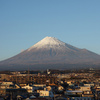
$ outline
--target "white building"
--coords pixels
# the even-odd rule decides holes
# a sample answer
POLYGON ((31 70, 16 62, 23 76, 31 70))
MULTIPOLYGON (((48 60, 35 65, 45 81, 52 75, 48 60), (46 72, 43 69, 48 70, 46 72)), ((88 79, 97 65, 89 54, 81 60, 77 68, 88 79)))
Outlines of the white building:
POLYGON ((13 82, 2 82, 2 84, 0 86, 1 89, 7 89, 14 88, 14 86, 13 82))
POLYGON ((91 87, 89 86, 80 86, 80 89, 78 90, 83 91, 91 91, 91 87))
POLYGON ((33 87, 28 85, 21 87, 25 89, 26 89, 28 93, 32 93, 33 91, 33 87))
POLYGON ((42 97, 49 97, 53 98, 54 96, 52 91, 48 91, 45 87, 44 90, 37 90, 37 93, 39 93, 39 96, 42 97))

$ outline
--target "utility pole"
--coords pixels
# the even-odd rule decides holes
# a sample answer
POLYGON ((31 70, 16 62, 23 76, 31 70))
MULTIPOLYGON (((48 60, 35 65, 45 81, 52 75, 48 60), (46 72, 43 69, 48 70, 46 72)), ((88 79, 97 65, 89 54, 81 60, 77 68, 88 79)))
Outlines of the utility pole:
POLYGON ((28 69, 28 84, 29 82, 29 72, 30 74, 29 70, 29 66, 28 69))
POLYGON ((14 100, 12 98, 12 92, 10 92, 10 96, 11 94, 10 98, 11 96, 10 100, 14 100))

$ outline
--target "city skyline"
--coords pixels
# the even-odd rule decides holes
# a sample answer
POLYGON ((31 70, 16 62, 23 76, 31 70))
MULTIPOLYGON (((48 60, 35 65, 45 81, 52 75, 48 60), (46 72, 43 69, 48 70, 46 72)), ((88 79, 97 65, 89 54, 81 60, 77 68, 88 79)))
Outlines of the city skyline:
POLYGON ((58 0, 47 0, 29 0, 31 1, 25 0, 19 0, 15 1, 11 0, 4 2, 6 1, 1 0, 0 3, 0 17, 0 48, 1 46, 0 53, 0 61, 11 57, 21 52, 22 51, 27 49, 42 39, 47 36, 55 37, 64 42, 70 44, 79 48, 85 48, 96 53, 100 55, 100 49, 99 45, 100 41, 99 36, 100 38, 100 27, 99 29, 100 23, 100 11, 99 13, 100 5, 99 7, 100 2, 99 0, 95 1, 91 0, 86 1, 74 0, 76 1, 70 0, 71 1, 62 0, 64 1, 58 0))

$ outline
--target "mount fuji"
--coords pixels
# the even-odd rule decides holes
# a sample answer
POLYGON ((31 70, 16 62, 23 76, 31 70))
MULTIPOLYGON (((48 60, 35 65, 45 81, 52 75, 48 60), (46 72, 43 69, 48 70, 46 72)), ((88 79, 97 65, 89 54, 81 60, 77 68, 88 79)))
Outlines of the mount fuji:
POLYGON ((100 65, 100 55, 97 54, 90 51, 86 49, 80 49, 69 44, 63 42, 54 37, 46 37, 31 47, 15 56, 0 62, 0 69, 3 70, 25 70, 29 68, 33 70, 50 69, 50 68, 57 69, 63 69, 76 68, 80 68, 80 66, 84 66, 83 65, 87 67, 87 66, 100 65))

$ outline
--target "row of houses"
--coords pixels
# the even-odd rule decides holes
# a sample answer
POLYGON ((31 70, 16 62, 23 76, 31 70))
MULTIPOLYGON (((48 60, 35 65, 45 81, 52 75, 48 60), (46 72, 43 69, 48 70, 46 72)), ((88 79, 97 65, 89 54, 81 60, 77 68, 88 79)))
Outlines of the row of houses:
MULTIPOLYGON (((19 73, 15 74, 1 74, 0 77, 0 97, 1 95, 2 99, 9 100, 43 100, 99 100, 100 98, 100 93, 99 80, 98 83, 87 81, 87 79, 69 79, 71 77, 66 78, 63 74, 62 78, 61 75, 46 75, 40 74, 36 75, 30 74, 22 74, 19 73), (85 82, 83 81, 85 80, 85 82)), ((80 76, 75 74, 71 74, 70 74, 72 78, 73 75, 76 76, 80 76)), ((84 74, 87 75, 89 74, 84 74)))

